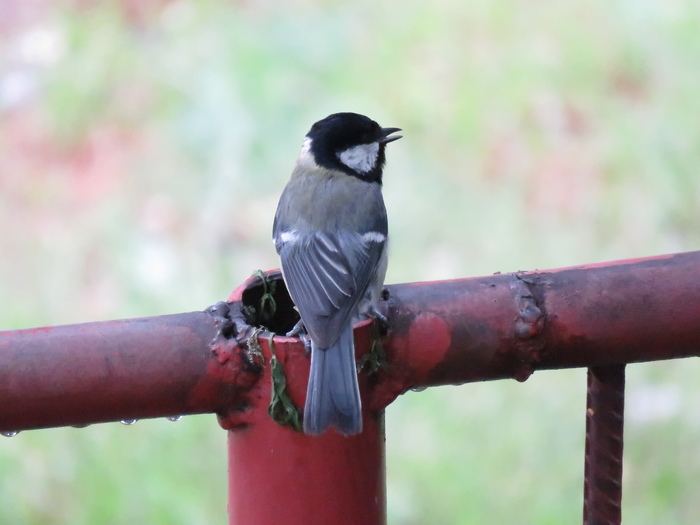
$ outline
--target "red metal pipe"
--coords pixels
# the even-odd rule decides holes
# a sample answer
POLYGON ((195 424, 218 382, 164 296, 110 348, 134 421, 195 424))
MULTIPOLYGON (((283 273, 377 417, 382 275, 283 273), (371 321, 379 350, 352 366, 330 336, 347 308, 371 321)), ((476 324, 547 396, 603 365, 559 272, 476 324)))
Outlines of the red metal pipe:
MULTIPOLYGON (((534 370, 584 366, 599 366, 699 355, 700 343, 700 252, 676 255, 543 272, 520 273, 450 281, 389 286, 382 307, 389 320, 389 331, 383 342, 387 365, 374 375, 361 374, 365 429, 361 436, 346 439, 331 433, 311 439, 275 424, 265 414, 270 388, 268 368, 261 373, 259 354, 269 360, 272 355, 268 336, 249 327, 255 318, 276 333, 283 333, 295 323, 295 314, 278 272, 268 275, 268 292, 260 279, 250 280, 233 295, 234 304, 199 313, 0 333, 0 427, 2 431, 201 412, 217 412, 230 434, 231 519, 243 523, 384 523, 383 407, 410 388, 512 377, 524 381, 534 370), (267 295, 274 297, 277 313, 265 319, 262 299, 267 295)), ((296 406, 303 406, 309 362, 299 341, 276 336, 273 350, 286 369, 287 391, 296 406)), ((358 356, 365 355, 372 343, 370 322, 355 331, 358 356)))
POLYGON ((79 425, 119 420, 225 411, 246 402, 245 392, 256 377, 237 359, 228 359, 222 348, 218 348, 218 358, 211 345, 219 330, 219 321, 203 311, 166 316, 0 332, 0 430, 5 432, 56 426, 79 425))
MULTIPOLYGON (((388 287, 383 307, 391 328, 383 342, 389 365, 373 377, 362 376, 366 420, 409 388, 510 377, 524 381, 535 369, 560 368, 690 356, 700 352, 700 254, 696 253, 595 266, 388 287)), ((358 492, 357 487, 374 489, 385 465, 373 461, 384 456, 371 446, 383 442, 383 435, 375 435, 376 425, 366 425, 363 443, 331 434, 312 439, 277 426, 258 410, 251 415, 250 426, 229 434, 231 523, 383 523, 383 515, 373 514, 372 501, 383 501, 382 493, 358 492), (319 491, 294 490, 297 478, 321 487, 319 491), (355 471, 356 463, 369 457, 373 460, 355 471), (280 502, 260 509, 258 501, 280 502)), ((287 370, 288 390, 296 406, 303 406, 309 363, 298 341, 275 336, 275 351, 287 370)), ((235 293, 230 301, 257 304, 261 299, 260 283, 252 280, 235 293)), ((358 358, 368 350, 372 339, 366 324, 356 330, 358 358)), ((255 386, 253 398, 267 405, 271 388, 268 376, 255 386)), ((283 326, 291 327, 295 320, 290 303, 279 308, 283 326)), ((271 358, 269 340, 264 333, 257 341, 267 359, 271 358)), ((269 276, 283 286, 277 273, 269 276)))
MULTIPOLYGON (((534 370, 593 366, 694 356, 700 352, 700 251, 682 254, 540 272, 497 275, 461 280, 389 286, 382 308, 390 321, 390 331, 382 341, 389 365, 372 379, 366 405, 379 410, 410 388, 506 378, 526 379, 534 370)), ((258 375, 246 372, 234 340, 226 351, 226 338, 213 353, 209 343, 218 330, 217 319, 200 311, 187 314, 48 328, 0 332, 0 431, 202 412, 228 412, 244 419, 245 392, 258 375)), ((276 296, 279 312, 271 327, 281 334, 294 322, 291 303, 282 284, 276 296)), ((260 294, 252 280, 243 296, 243 303, 254 304, 260 294)), ((299 361, 302 371, 309 361, 302 355, 295 355, 290 359, 299 361)), ((281 284, 278 272, 270 277, 281 284)), ((230 307, 236 315, 240 304, 230 307)))
MULTIPOLYGON (((368 381, 366 406, 379 410, 409 388, 506 378, 526 379, 534 370, 593 366, 694 356, 700 352, 700 251, 682 254, 540 272, 496 275, 462 280, 389 286, 382 307, 389 319, 390 331, 383 340, 388 366, 368 381)), ((242 407, 251 403, 244 394, 258 376, 247 367, 236 341, 221 337, 218 346, 209 344, 220 328, 221 320, 200 311, 188 314, 4 332, 0 332, 0 431, 203 412, 230 412, 228 427, 237 426, 235 419, 247 417, 242 407)), ((281 284, 276 294, 279 313, 268 325, 280 334, 289 328, 295 314, 278 272, 269 276, 281 284)), ((255 281, 248 282, 242 295, 244 305, 254 304, 261 294, 255 281)), ((309 361, 300 352, 292 355, 289 362, 299 362, 302 385, 309 361)), ((237 303, 230 308, 236 318, 242 305, 237 303)))
POLYGON ((411 388, 508 378, 524 381, 535 370, 596 366, 687 357, 700 355, 700 251, 680 254, 555 270, 496 275, 462 280, 389 286, 383 310, 391 325, 384 343, 388 365, 379 375, 372 399, 373 408, 384 408, 397 396, 411 388))
MULTIPOLYGON (((383 411, 363 411, 363 433, 346 438, 331 430, 322 436, 310 437, 274 422, 265 411, 270 402, 272 384, 268 366, 249 394, 256 407, 244 416, 236 414, 234 420, 220 419, 224 428, 234 428, 229 433, 229 522, 236 525, 249 524, 283 523, 287 525, 333 524, 338 525, 381 525, 386 523, 385 464, 385 443, 383 411)), ((303 406, 309 371, 308 360, 303 344, 297 339, 276 336, 271 349, 270 339, 264 334, 255 340, 267 363, 272 357, 272 350, 284 370, 287 382, 286 390, 295 406, 303 406)), ((260 304, 259 279, 251 279, 231 295, 230 302, 260 304)), ((355 329, 357 356, 367 353, 371 344, 371 324, 366 321, 355 329)), ((277 316, 288 317, 284 325, 290 327, 295 321, 290 302, 285 305, 279 296, 277 303, 281 311, 277 316)), ((364 374, 360 378, 363 395, 368 391, 368 377, 364 374)), ((279 273, 272 276, 279 279, 279 273)))
POLYGON ((338 525, 380 525, 386 523, 385 468, 383 414, 364 418, 364 429, 361 434, 346 438, 332 432, 316 437, 309 437, 277 424, 268 418, 257 422, 246 429, 229 432, 229 523, 239 525, 247 524, 282 523, 289 525, 333 524, 338 525))

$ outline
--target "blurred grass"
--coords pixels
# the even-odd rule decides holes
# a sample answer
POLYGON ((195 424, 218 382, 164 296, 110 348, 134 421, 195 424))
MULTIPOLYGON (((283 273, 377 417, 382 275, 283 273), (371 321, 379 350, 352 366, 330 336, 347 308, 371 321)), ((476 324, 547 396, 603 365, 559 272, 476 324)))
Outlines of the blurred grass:
MULTIPOLYGON (((382 7, 366 2, 101 2, 89 7, 57 2, 0 37, 0 221, 0 291, 0 327, 8 329, 201 309, 222 298, 255 269, 279 265, 269 238, 274 207, 310 123, 334 111, 357 111, 404 130, 405 138, 390 147, 385 187, 392 239, 388 283, 552 267, 700 248, 699 118, 700 11, 693 2, 572 1, 546 5, 504 0, 481 3, 386 1, 382 7)), ((387 412, 389 519, 390 524, 567 523, 581 520, 585 372, 576 370, 537 374, 524 384, 503 382, 434 389, 401 397, 387 412)), ((225 523, 225 435, 210 415, 174 422, 158 421, 30 432, 0 442, 0 523, 225 523)), ((700 472, 697 365, 694 361, 629 366, 623 513, 628 523, 696 523, 700 517, 693 488, 700 472)))

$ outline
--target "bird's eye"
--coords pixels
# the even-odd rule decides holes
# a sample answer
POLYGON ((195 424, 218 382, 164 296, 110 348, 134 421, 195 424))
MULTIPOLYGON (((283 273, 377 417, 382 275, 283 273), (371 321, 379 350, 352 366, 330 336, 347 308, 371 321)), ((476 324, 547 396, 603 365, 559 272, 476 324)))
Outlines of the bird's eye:
POLYGON ((363 133, 361 137, 362 143, 370 143, 374 141, 377 134, 371 131, 366 131, 368 132, 363 133))

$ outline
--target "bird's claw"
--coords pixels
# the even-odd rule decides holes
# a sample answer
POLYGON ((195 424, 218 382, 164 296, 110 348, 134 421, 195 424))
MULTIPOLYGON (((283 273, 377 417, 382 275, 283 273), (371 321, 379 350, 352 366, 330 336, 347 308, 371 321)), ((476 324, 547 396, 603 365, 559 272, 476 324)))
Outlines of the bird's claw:
POLYGON ((287 337, 299 337, 302 341, 304 345, 306 354, 307 356, 311 351, 311 342, 308 336, 308 333, 306 329, 302 320, 299 320, 292 329, 288 332, 286 334, 287 337))
POLYGON ((374 306, 370 306, 366 313, 370 317, 376 319, 379 325, 380 333, 383 335, 385 335, 389 328, 389 322, 387 318, 374 306))
POLYGON ((387 318, 374 306, 370 306, 368 310, 368 315, 374 318, 387 325, 389 324, 387 318))
POLYGON ((286 333, 287 338, 288 337, 295 337, 301 334, 302 333, 306 333, 306 330, 302 320, 299 320, 290 331, 286 333))

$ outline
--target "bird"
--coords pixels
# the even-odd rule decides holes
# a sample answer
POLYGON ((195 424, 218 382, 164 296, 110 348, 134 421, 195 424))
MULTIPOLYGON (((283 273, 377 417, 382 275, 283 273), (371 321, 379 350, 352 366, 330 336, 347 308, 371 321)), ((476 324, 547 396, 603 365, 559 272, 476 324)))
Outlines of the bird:
POLYGON ((345 112, 332 114, 314 123, 305 137, 290 179, 282 192, 273 222, 273 241, 280 258, 283 280, 302 319, 288 335, 306 335, 310 338, 311 360, 302 429, 306 435, 322 435, 330 426, 346 437, 362 432, 362 415, 354 348, 353 325, 367 316, 383 318, 377 309, 387 268, 388 219, 382 193, 382 183, 386 145, 403 137, 395 134, 400 128, 384 128, 368 117, 357 113, 345 112))

